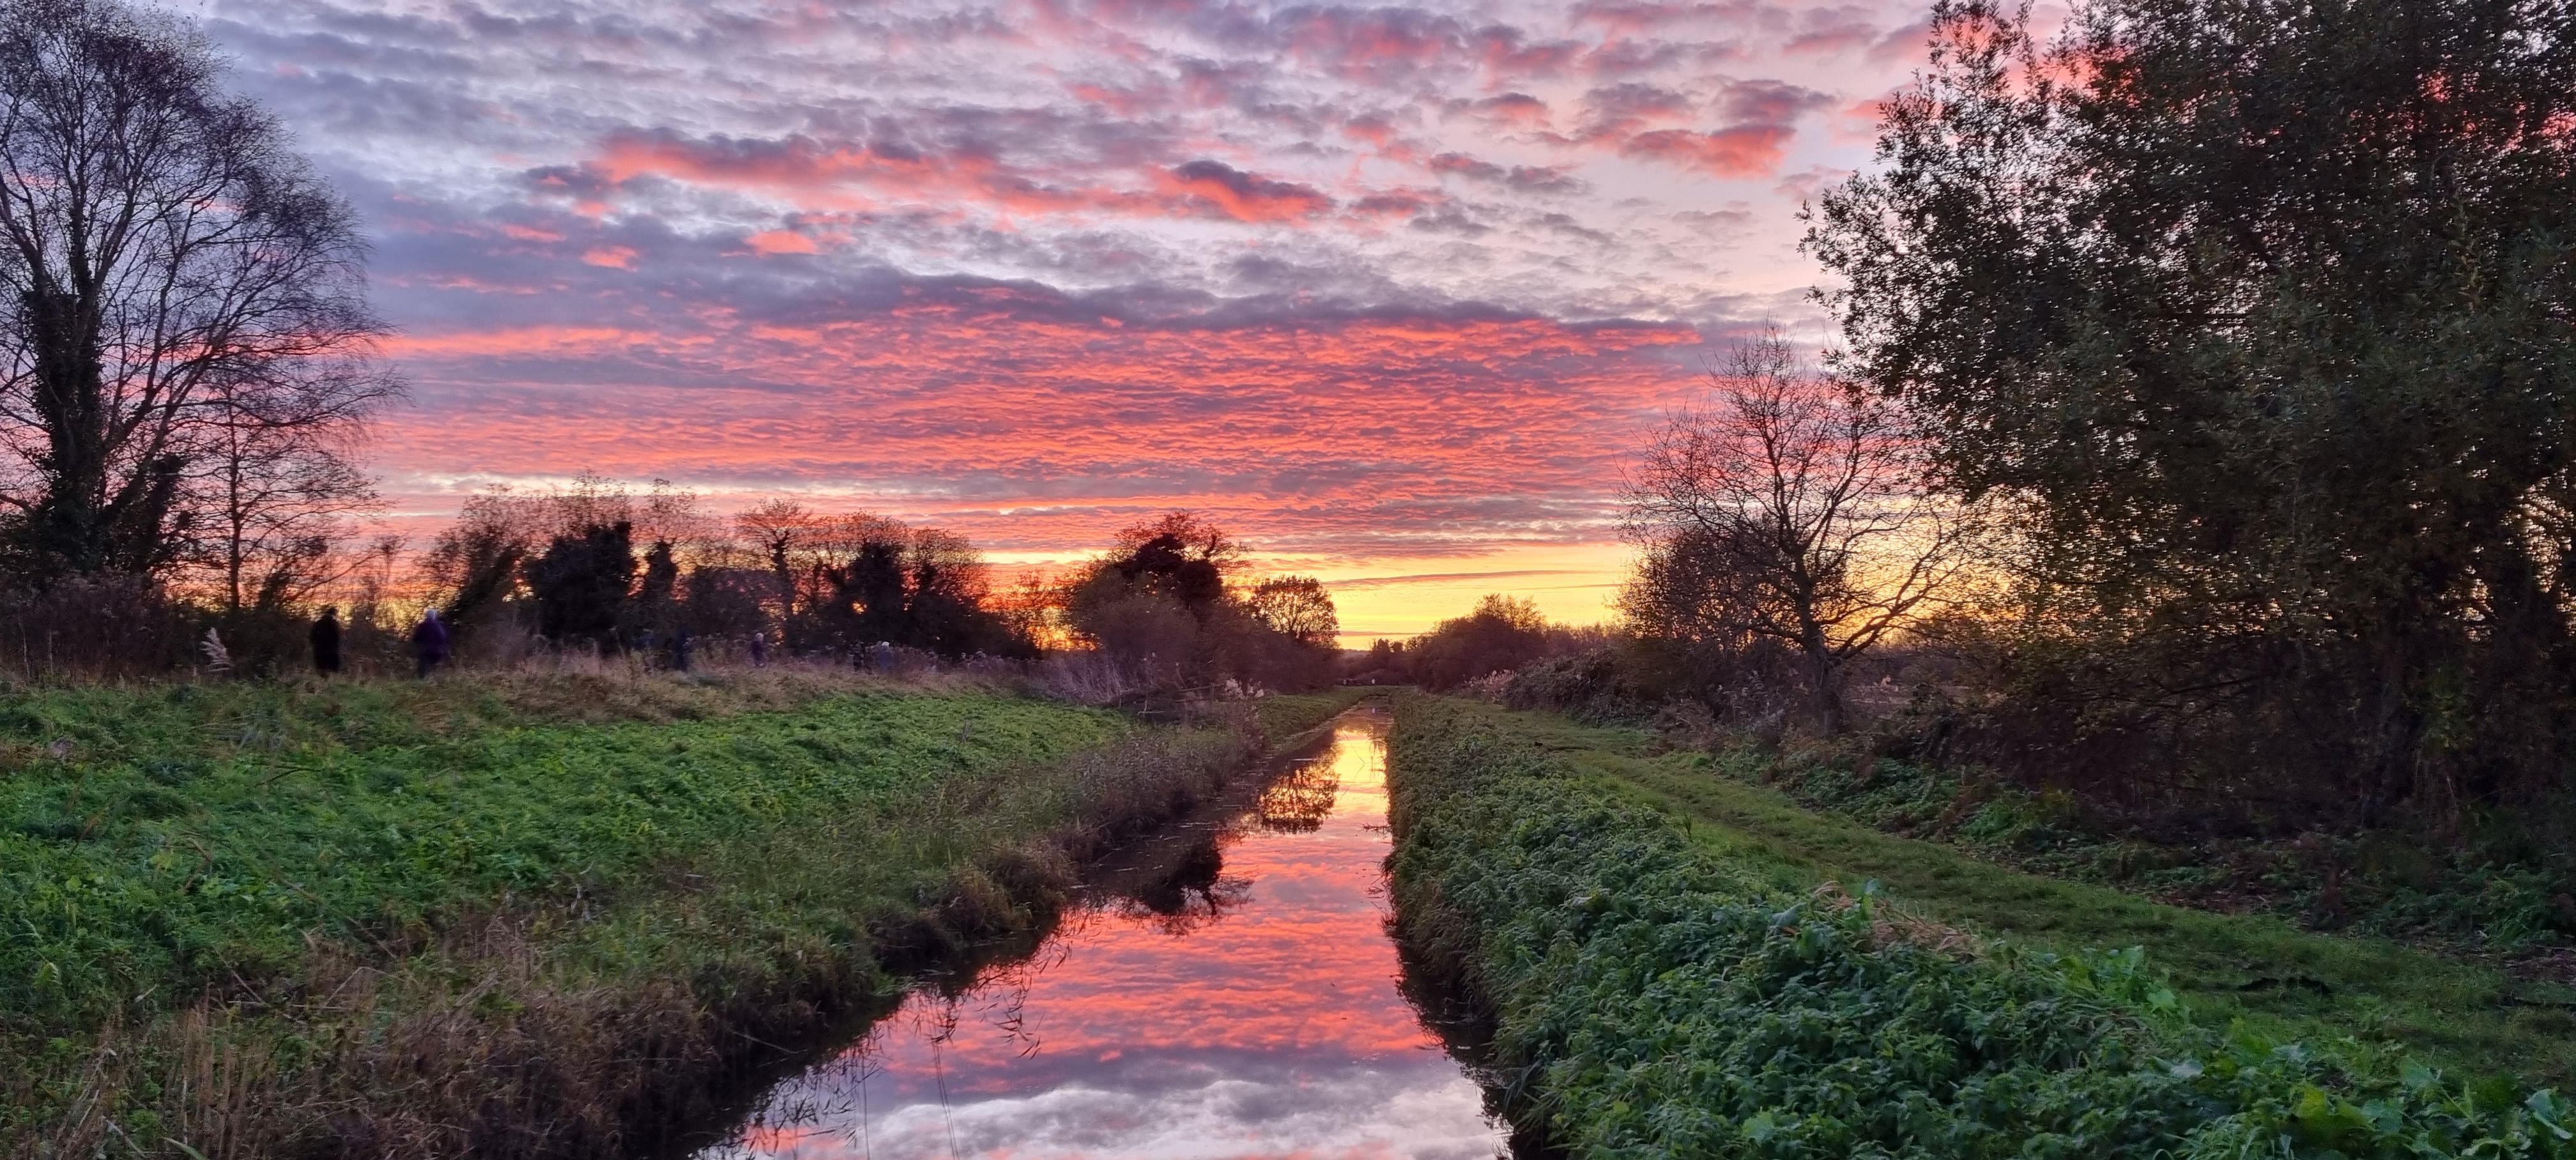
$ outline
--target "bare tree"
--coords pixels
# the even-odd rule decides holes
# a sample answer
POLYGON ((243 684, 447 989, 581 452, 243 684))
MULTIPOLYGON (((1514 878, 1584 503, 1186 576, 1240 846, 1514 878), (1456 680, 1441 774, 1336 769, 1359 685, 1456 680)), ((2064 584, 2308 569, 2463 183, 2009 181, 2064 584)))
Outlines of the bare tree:
POLYGON ((1817 724, 1829 734, 1844 728, 1842 669, 1922 611, 1960 576, 1977 523, 1973 512, 1927 488, 1921 449, 1892 404, 1806 370, 1775 329, 1737 348, 1718 373, 1715 406, 1676 414, 1652 445, 1626 491, 1629 530, 1647 554, 1623 601, 1632 616, 1682 636, 1781 640, 1801 658, 1817 724))
POLYGON ((306 601, 316 592, 343 578, 362 561, 339 550, 353 530, 353 518, 382 510, 372 481, 355 467, 346 448, 326 440, 327 428, 271 427, 253 422, 228 425, 223 443, 215 448, 196 563, 218 575, 225 609, 237 612, 246 607, 274 609, 306 601))
POLYGON ((796 564, 798 556, 816 533, 821 519, 812 510, 792 500, 781 497, 767 500, 736 515, 736 530, 766 562, 776 585, 782 623, 795 613, 796 564))
POLYGON ((520 566, 538 551, 551 528, 543 497, 515 493, 501 486, 468 496, 455 520, 439 533, 418 561, 418 569, 433 602, 442 606, 449 617, 461 624, 471 622, 478 613, 514 598, 520 590, 520 566))
POLYGON ((365 303, 361 242, 348 206, 292 152, 277 122, 248 101, 222 93, 214 51, 186 25, 108 0, 0 0, 0 289, 13 316, 0 332, 0 457, 0 506, 14 515, 9 537, 22 565, 43 574, 155 571, 173 564, 222 487, 224 453, 245 426, 269 432, 341 428, 358 422, 399 388, 370 358, 382 327, 365 303))

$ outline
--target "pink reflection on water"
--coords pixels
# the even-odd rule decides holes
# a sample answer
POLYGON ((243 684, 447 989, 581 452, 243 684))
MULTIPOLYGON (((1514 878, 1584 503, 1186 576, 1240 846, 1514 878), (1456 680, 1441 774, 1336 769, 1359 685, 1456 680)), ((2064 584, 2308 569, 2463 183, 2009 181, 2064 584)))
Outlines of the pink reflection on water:
POLYGON ((1145 866, 1108 868, 1099 901, 1071 912, 1031 959, 991 971, 954 998, 918 991, 851 1052, 780 1087, 733 1143, 703 1153, 700 1160, 912 1160, 937 1157, 1369 1157, 1484 1158, 1505 1154, 1505 1133, 1484 1112, 1481 1094, 1400 994, 1381 866, 1387 852, 1384 717, 1369 709, 1342 716, 1326 754, 1267 787, 1258 806, 1198 825, 1203 842, 1184 834, 1135 855, 1145 866))

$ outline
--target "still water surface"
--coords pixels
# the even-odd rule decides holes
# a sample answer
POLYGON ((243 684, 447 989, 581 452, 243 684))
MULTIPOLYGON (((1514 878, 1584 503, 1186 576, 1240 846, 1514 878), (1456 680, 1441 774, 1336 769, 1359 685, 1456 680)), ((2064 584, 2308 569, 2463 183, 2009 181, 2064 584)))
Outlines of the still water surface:
POLYGON ((1506 1130, 1487 1113, 1482 1092, 1400 989, 1401 965, 1386 929, 1385 716, 1365 707, 1336 719, 1329 747, 1258 786, 1110 859, 1060 925, 1027 959, 985 970, 956 990, 919 989, 854 1047, 774 1089, 729 1143, 699 1153, 699 1160, 924 1160, 957 1157, 1411 1157, 1471 1160, 1508 1155, 1506 1130))

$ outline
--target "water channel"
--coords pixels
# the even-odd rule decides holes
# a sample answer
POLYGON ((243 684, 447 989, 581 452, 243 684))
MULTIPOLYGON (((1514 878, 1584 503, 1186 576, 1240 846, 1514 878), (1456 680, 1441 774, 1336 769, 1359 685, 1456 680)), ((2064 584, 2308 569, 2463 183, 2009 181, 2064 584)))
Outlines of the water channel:
POLYGON ((695 1160, 949 1160, 966 1157, 1075 1158, 1407 1157, 1466 1160, 1510 1155, 1507 1128, 1488 1112, 1484 1090, 1404 987, 1381 866, 1387 853, 1384 714, 1364 706, 1336 718, 1324 749, 1292 758, 1175 825, 1106 859, 1061 922, 1031 953, 946 983, 925 982, 858 1042, 773 1088, 726 1142, 699 1152, 695 1160))

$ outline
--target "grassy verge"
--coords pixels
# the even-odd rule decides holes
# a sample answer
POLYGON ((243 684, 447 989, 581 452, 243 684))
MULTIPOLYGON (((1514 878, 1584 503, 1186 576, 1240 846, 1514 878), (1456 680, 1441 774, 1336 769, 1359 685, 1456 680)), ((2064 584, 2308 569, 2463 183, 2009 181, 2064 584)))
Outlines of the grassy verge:
MULTIPOLYGON (((2473 814, 2445 841, 2397 831, 2279 837, 2153 835, 2103 816, 2064 793, 2034 794, 1976 770, 1875 755, 1849 743, 1772 752, 1750 746, 1719 754, 1717 768, 1737 779, 1777 789, 1804 803, 1895 833, 1942 842, 2029 871, 2111 886, 2206 910, 2271 913, 2312 929, 2395 937, 2458 955, 2505 959, 2530 976, 2576 979, 2568 949, 2576 935, 2576 898, 2569 895, 2576 853, 2544 840, 2552 826, 2529 824, 2533 818, 2473 814)), ((1900 732, 1878 743, 1903 745, 1910 739, 1900 732)))
MULTIPOLYGON (((1078 860, 1120 832, 1175 810, 1259 750, 1262 726, 1247 712, 1181 729, 1136 730, 1117 718, 973 687, 899 688, 789 669, 696 679, 523 677, 295 688, 214 685, 27 691, 0 713, 0 1037, 0 1155, 118 1155, 612 1155, 696 1114, 710 1080, 865 1003, 891 971, 979 936, 1039 922, 1078 860)), ((1337 708, 1326 699, 1261 710, 1279 728, 1337 708)))
POLYGON ((1695 841, 1716 855, 1773 865, 1786 883, 1881 881, 1910 908, 1935 920, 2063 953, 2090 947, 2142 946, 2194 1009, 2216 1023, 2242 1019, 2261 1034, 2286 1039, 2358 1038, 2407 1050, 2447 1070, 2510 1071, 2538 1083, 2576 1084, 2576 1018, 2563 995, 2514 980, 2502 971, 2389 940, 2308 932, 2276 916, 2223 914, 2153 902, 2115 887, 2017 871, 1940 843, 1892 835, 1845 817, 1809 810, 1779 792, 1725 775, 1701 755, 1661 752, 1642 731, 1582 727, 1553 714, 1508 714, 1492 709, 1497 722, 1559 754, 1563 761, 1686 820, 1695 841))
MULTIPOLYGON (((2339 1037, 2298 1046, 2174 993, 2146 956, 2128 952, 2070 953, 1973 937, 1921 912, 1816 886, 1828 868, 1753 830, 1692 823, 1678 800, 1658 809, 1643 770, 1686 776, 1688 757, 1648 757, 1638 736, 1457 702, 1416 700, 1399 708, 1392 755, 1398 847, 1392 866, 1400 918, 1416 947, 1454 967, 1495 1009, 1498 1051, 1528 1077, 1529 1112, 1578 1155, 2263 1156, 2570 1155, 2567 1101, 2503 1081, 2445 1079, 2441 1067, 2397 1060, 2339 1037)), ((2033 878, 2027 890, 2075 886, 2033 878)), ((1894 892, 1917 905, 1938 894, 1894 892)))

